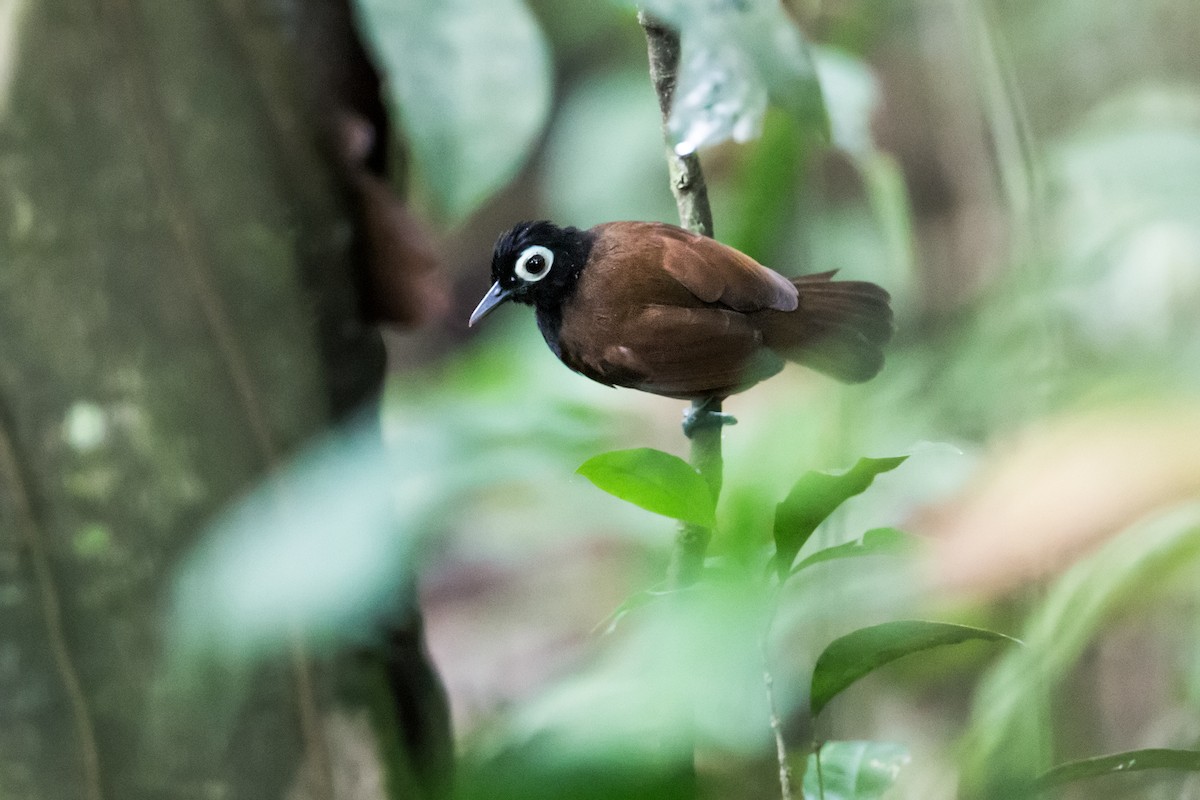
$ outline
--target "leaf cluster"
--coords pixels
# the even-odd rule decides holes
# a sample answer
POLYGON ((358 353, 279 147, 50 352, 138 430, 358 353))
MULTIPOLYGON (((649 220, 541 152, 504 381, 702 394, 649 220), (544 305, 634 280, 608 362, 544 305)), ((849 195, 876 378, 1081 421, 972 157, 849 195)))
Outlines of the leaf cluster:
MULTIPOLYGON (((774 548, 763 582, 774 580, 781 586, 817 564, 866 556, 905 554, 915 549, 913 538, 894 528, 872 529, 859 539, 816 550, 796 564, 797 557, 819 527, 847 501, 867 490, 878 476, 898 468, 907 457, 861 458, 849 469, 839 473, 813 471, 805 472, 775 509, 772 534, 774 548)), ((998 632, 954 623, 920 620, 897 620, 855 630, 830 642, 818 657, 810 679, 808 712, 816 718, 836 696, 870 673, 900 658, 939 647, 973 640, 990 641, 1017 641, 998 632)), ((607 452, 589 459, 577 470, 601 489, 642 508, 687 523, 713 527, 717 521, 716 505, 705 480, 695 468, 674 455, 648 448, 607 452)), ((804 749, 814 758, 812 770, 805 769, 807 786, 823 768, 817 765, 822 756, 832 764, 833 784, 857 785, 865 753, 873 764, 880 761, 878 747, 889 748, 886 763, 897 764, 908 756, 890 745, 867 743, 838 743, 827 750, 817 748, 814 741, 804 749)), ((878 797, 871 789, 854 789, 851 794, 825 790, 822 780, 821 792, 824 797, 878 797)), ((621 614, 654 598, 644 593, 634 598, 621 614)), ((886 790, 891 781, 881 778, 878 773, 866 783, 886 790)))

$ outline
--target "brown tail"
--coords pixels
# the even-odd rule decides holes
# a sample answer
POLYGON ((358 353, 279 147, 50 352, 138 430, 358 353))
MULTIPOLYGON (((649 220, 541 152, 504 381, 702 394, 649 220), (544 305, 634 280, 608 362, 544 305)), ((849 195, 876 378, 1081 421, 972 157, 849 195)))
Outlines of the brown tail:
POLYGON ((795 278, 793 282, 799 291, 799 307, 793 312, 764 312, 763 328, 764 344, 786 358, 847 383, 857 383, 869 380, 881 370, 884 360, 883 349, 893 334, 893 315, 889 304, 890 296, 884 289, 872 283, 859 281, 832 281, 834 271, 795 278))

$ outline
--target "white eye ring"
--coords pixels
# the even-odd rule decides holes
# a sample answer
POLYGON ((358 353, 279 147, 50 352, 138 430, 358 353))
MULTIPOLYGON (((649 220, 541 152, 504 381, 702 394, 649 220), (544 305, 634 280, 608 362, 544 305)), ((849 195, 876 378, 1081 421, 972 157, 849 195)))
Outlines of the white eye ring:
POLYGON ((552 251, 544 246, 535 245, 527 248, 521 253, 515 264, 514 271, 517 276, 529 282, 535 282, 539 281, 548 275, 554 261, 554 255, 552 251))

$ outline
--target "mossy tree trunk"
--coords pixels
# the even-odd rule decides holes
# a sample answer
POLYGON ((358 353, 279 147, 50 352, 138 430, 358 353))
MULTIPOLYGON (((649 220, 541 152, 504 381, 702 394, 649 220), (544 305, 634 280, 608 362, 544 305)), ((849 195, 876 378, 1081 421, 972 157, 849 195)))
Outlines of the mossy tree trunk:
POLYGON ((374 394, 383 375, 383 347, 375 330, 360 321, 361 251, 354 196, 335 142, 340 103, 355 109, 379 87, 355 84, 354 65, 362 61, 346 6, 325 0, 203 0, 181 3, 134 0, 18 0, 8 4, 16 47, 10 75, 0 72, 0 217, 0 796, 5 800, 326 797, 340 784, 325 748, 324 720, 333 703, 333 670, 298 650, 224 685, 222 696, 166 719, 177 688, 163 674, 165 604, 173 567, 211 516, 285 461, 298 446, 374 394))

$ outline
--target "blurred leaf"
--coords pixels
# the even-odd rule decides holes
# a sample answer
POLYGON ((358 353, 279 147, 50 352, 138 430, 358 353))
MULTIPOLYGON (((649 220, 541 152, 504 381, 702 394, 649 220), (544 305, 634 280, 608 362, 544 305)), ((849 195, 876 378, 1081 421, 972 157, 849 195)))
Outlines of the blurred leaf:
POLYGON ((1058 201, 1052 227, 1065 286, 1056 299, 1063 321, 1087 343, 1109 354, 1129 348, 1138 363, 1152 359, 1192 377, 1195 373, 1194 310, 1200 297, 1200 137, 1200 91, 1194 86, 1167 87, 1151 84, 1118 95, 1097 106, 1078 129, 1063 137, 1049 152, 1048 165, 1058 201))
POLYGON ((398 109, 427 191, 441 213, 455 221, 469 214, 516 173, 527 157, 548 116, 551 98, 551 64, 547 44, 534 18, 521 0, 356 0, 368 38, 383 63, 391 96, 398 109))
POLYGON ((220 647, 228 656, 247 657, 281 646, 296 625, 321 639, 359 637, 409 577, 415 530, 445 504, 446 494, 455 488, 426 482, 395 487, 395 460, 383 446, 377 428, 366 421, 319 444, 218 519, 184 563, 175 586, 173 631, 186 652, 220 647))
POLYGON ((663 153, 661 120, 653 87, 647 76, 644 63, 638 68, 590 76, 570 86, 547 138, 545 168, 540 174, 541 189, 547 204, 550 218, 567 220, 582 228, 616 219, 670 219, 676 212, 663 153))
POLYGON ((768 100, 789 113, 804 132, 818 131, 824 140, 829 138, 829 121, 809 46, 779 3, 774 0, 722 0, 713 3, 696 0, 647 0, 642 4, 647 11, 680 31, 681 53, 674 103, 666 129, 680 156, 731 139, 742 143, 759 136, 768 100))
POLYGON ((821 550, 802 560, 790 573, 794 575, 806 568, 815 564, 833 560, 863 556, 907 554, 914 552, 918 543, 915 538, 903 531, 892 528, 878 528, 867 531, 860 540, 845 543, 821 550))
POLYGON ((709 487, 698 471, 679 457, 651 448, 640 448, 603 453, 590 459, 576 470, 601 489, 619 498, 650 511, 687 522, 709 527, 715 525, 715 506, 709 487))
MULTIPOLYGON (((772 109, 765 115, 762 136, 748 151, 748 160, 738 174, 736 188, 731 199, 734 205, 723 217, 722 227, 730 232, 722 237, 726 243, 764 263, 770 263, 781 237, 781 230, 786 230, 795 211, 801 195, 796 187, 803 179, 812 142, 802 137, 792 120, 779 111, 772 109)), ((776 269, 787 272, 789 265, 776 265, 776 269)))
POLYGON ((521 747, 505 751, 485 759, 473 759, 470 753, 456 769, 456 800, 691 800, 696 796, 688 767, 690 761, 685 755, 673 753, 657 762, 635 761, 613 757, 603 752, 576 759, 564 759, 548 735, 530 741, 521 747))
MULTIPOLYGON (((366 414, 307 450, 247 497, 215 519, 182 565, 175 585, 172 626, 180 654, 190 657, 218 647, 234 658, 251 658, 284 645, 290 630, 300 627, 319 642, 357 643, 374 634, 376 622, 402 592, 429 540, 468 515, 476 515, 482 492, 532 492, 540 513, 532 516, 524 505, 507 513, 520 515, 518 524, 504 525, 506 509, 493 506, 472 527, 487 531, 489 548, 528 547, 528 538, 551 530, 560 541, 563 515, 578 511, 580 500, 594 493, 566 477, 579 459, 605 445, 599 418, 578 415, 573 396, 563 396, 552 381, 531 380, 532 359, 524 359, 489 389, 442 380, 411 380, 389 387, 382 419, 366 414), (525 390, 532 381, 544 389, 534 402, 525 390), (517 413, 495 414, 497 406, 517 413)), ((649 536, 650 526, 638 530, 639 513, 631 511, 618 529, 649 536)), ((490 362, 490 348, 461 363, 463 367, 490 362)))
POLYGON ((879 232, 886 257, 883 261, 886 270, 878 281, 889 288, 895 306, 902 306, 908 286, 913 282, 915 249, 912 216, 907 185, 899 164, 888 153, 876 151, 855 160, 862 179, 868 204, 879 232))
POLYGON ((769 713, 762 684, 762 664, 759 643, 765 611, 760 580, 702 582, 672 596, 672 601, 651 603, 623 619, 621 635, 607 639, 596 657, 536 692, 512 704, 474 749, 480 756, 527 751, 533 745, 563 769, 601 768, 636 769, 682 760, 691 763, 693 741, 698 738, 727 752, 759 753, 770 737, 769 713))
POLYGON ((857 159, 865 158, 877 152, 870 126, 878 107, 881 92, 876 78, 867 62, 844 51, 830 47, 814 47, 813 51, 815 67, 827 104, 832 144, 857 159))
POLYGON ((905 456, 879 459, 862 458, 848 471, 837 475, 815 471, 806 473, 795 485, 785 500, 777 506, 774 527, 776 550, 775 562, 781 578, 786 576, 797 554, 818 526, 846 500, 865 491, 877 475, 894 469, 904 462, 905 456))
POLYGON ((971 796, 1018 796, 1027 790, 1037 776, 1049 768, 1048 704, 1055 690, 1104 623, 1119 614, 1128 613, 1161 593, 1182 570, 1195 567, 1200 555, 1200 504, 1193 503, 1130 529, 1106 544, 1098 553, 1072 567, 1051 588, 1027 621, 1021 637, 1027 647, 1009 651, 984 678, 975 697, 971 726, 966 736, 968 760, 963 764, 964 794, 971 796))
POLYGON ((831 741, 823 744, 818 753, 810 754, 804 775, 803 790, 805 798, 831 800, 877 800, 893 785, 901 770, 912 761, 907 748, 900 744, 866 741, 831 741))
POLYGON ((906 620, 880 624, 856 630, 835 640, 820 655, 814 669, 810 699, 812 714, 816 717, 833 697, 873 670, 905 656, 932 648, 974 640, 994 641, 999 640, 1017 641, 1001 633, 957 624, 916 620, 906 620))
POLYGON ((1089 778, 1155 769, 1200 772, 1200 751, 1156 748, 1131 751, 1068 762, 1057 766, 1042 775, 1037 782, 1040 787, 1047 788, 1089 778))

